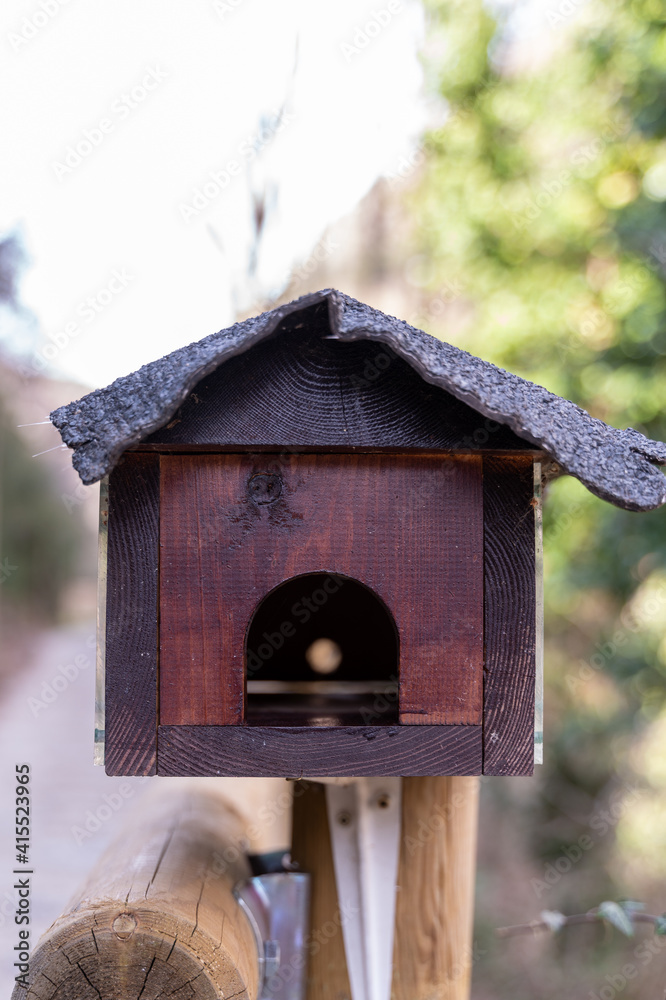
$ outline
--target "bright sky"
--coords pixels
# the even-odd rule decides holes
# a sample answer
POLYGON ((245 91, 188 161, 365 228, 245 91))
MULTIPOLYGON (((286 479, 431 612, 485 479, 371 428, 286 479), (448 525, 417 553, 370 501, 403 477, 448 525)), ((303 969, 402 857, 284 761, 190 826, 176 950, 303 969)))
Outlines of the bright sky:
POLYGON ((3 0, 0 16, 0 88, 4 96, 0 114, 4 151, 0 190, 0 232, 20 225, 32 260, 21 287, 23 302, 37 313, 54 373, 100 386, 169 351, 231 324, 239 310, 281 292, 292 264, 308 259, 328 224, 352 209, 380 174, 395 174, 425 123, 418 49, 423 33, 423 15, 419 0, 200 0, 188 3, 171 0, 3 0), (269 211, 254 283, 246 278, 252 241, 252 191, 264 196, 269 211))

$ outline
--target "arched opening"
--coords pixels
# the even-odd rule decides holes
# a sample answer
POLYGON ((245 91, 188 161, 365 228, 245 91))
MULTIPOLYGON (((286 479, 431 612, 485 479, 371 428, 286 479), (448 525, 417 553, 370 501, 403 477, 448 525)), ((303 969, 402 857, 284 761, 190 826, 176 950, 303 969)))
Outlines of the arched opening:
POLYGON ((298 726, 391 725, 398 722, 398 634, 392 615, 382 600, 366 586, 351 578, 329 573, 313 573, 292 578, 275 588, 260 602, 249 624, 246 639, 246 722, 250 725, 279 726, 294 725, 298 726))

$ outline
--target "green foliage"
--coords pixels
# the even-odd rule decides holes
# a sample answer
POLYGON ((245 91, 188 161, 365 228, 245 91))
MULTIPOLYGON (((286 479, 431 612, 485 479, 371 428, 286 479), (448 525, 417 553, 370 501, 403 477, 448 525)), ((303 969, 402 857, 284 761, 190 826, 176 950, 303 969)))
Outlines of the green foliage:
MULTIPOLYGON (((527 65, 526 43, 513 40, 505 25, 495 23, 480 0, 430 0, 431 36, 439 40, 437 85, 450 110, 447 122, 427 139, 428 154, 422 178, 413 191, 411 209, 417 221, 417 250, 428 263, 422 273, 424 324, 432 332, 566 396, 617 427, 634 426, 655 437, 666 438, 666 228, 666 52, 665 8, 647 1, 590 3, 544 28, 553 50, 527 65), (441 288, 462 287, 463 293, 435 321, 432 303, 441 288)), ((639 586, 666 567, 666 521, 662 510, 643 516, 620 511, 587 495, 580 485, 562 481, 551 490, 545 506, 549 651, 568 645, 568 663, 585 663, 622 628, 621 615, 639 586)), ((648 701, 658 710, 664 705, 664 664, 657 660, 657 637, 641 627, 603 664, 604 676, 621 687, 612 716, 628 727, 648 701)), ((569 755, 561 736, 572 746, 590 738, 589 729, 574 735, 580 698, 555 678, 562 716, 546 734, 547 759, 569 755)), ((602 772, 613 762, 606 753, 602 772)), ((600 773, 592 784, 604 784, 600 773)))
POLYGON ((19 605, 44 618, 52 618, 56 615, 63 586, 71 579, 80 542, 75 523, 54 491, 49 476, 38 460, 31 457, 0 409, 0 482, 2 486, 0 501, 0 561, 4 567, 1 596, 5 604, 19 605))
MULTIPOLYGON (((652 437, 666 440, 666 7, 656 0, 597 0, 567 6, 568 17, 557 13, 562 4, 541 8, 542 23, 532 39, 515 33, 514 5, 490 5, 477 0, 427 0, 430 21, 427 77, 449 110, 443 125, 426 137, 423 171, 407 196, 415 228, 414 254, 420 265, 411 275, 421 297, 416 325, 565 396, 616 427, 634 426, 652 437)), ((666 878, 663 837, 653 800, 666 793, 666 769, 656 766, 666 721, 666 513, 662 510, 642 515, 621 511, 591 496, 578 482, 564 477, 548 489, 544 507, 546 623, 546 672, 543 795, 519 821, 530 827, 536 866, 556 859, 597 821, 594 848, 548 897, 548 905, 585 905, 586 900, 618 894, 617 872, 628 866, 648 884, 651 870, 666 878), (616 802, 618 818, 600 819, 609 801, 616 802), (620 852, 620 860, 613 870, 603 863, 620 852)), ((626 931, 627 909, 608 905, 603 917, 626 931)))

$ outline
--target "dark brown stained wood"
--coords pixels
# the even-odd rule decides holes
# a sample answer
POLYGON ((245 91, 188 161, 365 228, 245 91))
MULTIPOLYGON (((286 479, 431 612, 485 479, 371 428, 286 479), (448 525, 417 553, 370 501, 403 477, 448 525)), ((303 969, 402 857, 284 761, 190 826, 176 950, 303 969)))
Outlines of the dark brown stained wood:
MULTIPOLYGON (((409 617, 410 625, 421 632, 418 656, 408 647, 401 645, 399 711, 400 722, 408 725, 431 724, 481 723, 482 717, 483 626, 482 611, 483 591, 482 468, 479 456, 469 456, 464 459, 437 460, 427 471, 415 463, 412 475, 434 501, 422 519, 411 527, 411 545, 423 547, 423 568, 433 559, 438 569, 421 582, 430 600, 410 604, 411 595, 403 591, 404 583, 398 578, 393 598, 409 617), (425 651, 425 634, 433 637, 432 645, 425 651)), ((395 559, 411 559, 411 553, 407 548, 395 551, 395 559)))
POLYGON ((315 307, 288 318, 270 339, 229 360, 195 386, 193 391, 167 425, 146 438, 144 444, 293 447, 298 446, 417 447, 449 450, 504 449, 530 449, 534 446, 517 436, 505 425, 489 420, 442 389, 425 382, 411 366, 381 343, 366 341, 347 343, 325 339, 330 333, 325 307, 315 307))
MULTIPOLYGON (((404 455, 413 452, 419 454, 433 450, 429 448, 417 448, 413 449, 403 446, 395 448, 387 446, 323 445, 318 447, 310 445, 300 445, 282 446, 253 444, 246 449, 254 454, 264 453, 275 453, 276 447, 280 447, 280 451, 296 454, 313 452, 318 453, 341 453, 345 454, 359 452, 387 455, 404 455)), ((241 446, 237 444, 218 444, 214 443, 192 444, 167 444, 142 442, 129 448, 126 453, 179 454, 236 453, 241 446)), ((436 453, 443 458, 448 454, 459 456, 470 454, 501 456, 512 456, 516 454, 516 449, 485 449, 473 447, 468 449, 456 448, 449 451, 440 450, 436 453)), ((531 457, 535 461, 549 461, 549 455, 535 447, 522 449, 519 454, 531 457)))
MULTIPOLYGON (((309 573, 332 573, 358 580, 382 599, 395 619, 399 637, 401 721, 416 724, 481 724, 482 704, 483 622, 482 495, 480 456, 447 457, 413 454, 400 456, 309 454, 305 455, 213 455, 161 457, 160 723, 165 724, 234 725, 242 722, 244 709, 244 650, 246 631, 256 606, 273 588, 290 578, 309 573), (257 503, 250 482, 257 475, 278 476, 282 489, 275 502, 257 503)), ((300 622, 296 613, 290 623, 296 628, 300 622)))
POLYGON ((309 959, 306 1000, 350 1000, 351 994, 346 962, 342 927, 345 917, 340 910, 337 894, 327 813, 325 785, 307 782, 299 782, 294 786, 293 823, 291 858, 298 866, 298 871, 310 874, 311 880, 310 913, 310 927, 306 940, 309 959))
POLYGON ((532 775, 534 766, 535 630, 535 529, 534 512, 531 502, 533 495, 533 466, 530 460, 523 458, 483 458, 484 505, 485 621, 486 658, 484 684, 484 773, 492 775, 532 775))
POLYGON ((105 743, 105 768, 108 775, 146 775, 155 773, 156 760, 158 624, 159 508, 159 456, 131 454, 112 472, 109 483, 107 582, 105 743))
POLYGON ((480 775, 482 764, 482 726, 437 726, 268 728, 236 726, 160 726, 158 738, 158 774, 174 776, 281 776, 299 778, 305 773, 309 776, 466 775, 480 775))

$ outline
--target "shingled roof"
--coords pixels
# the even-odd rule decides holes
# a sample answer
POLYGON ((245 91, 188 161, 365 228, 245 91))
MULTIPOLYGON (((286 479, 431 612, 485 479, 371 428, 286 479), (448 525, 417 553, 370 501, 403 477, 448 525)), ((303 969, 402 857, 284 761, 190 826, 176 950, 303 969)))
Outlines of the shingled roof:
POLYGON ((632 429, 618 430, 593 417, 579 407, 534 384, 334 290, 326 289, 300 298, 179 349, 100 389, 53 411, 51 418, 67 446, 73 449, 73 463, 84 483, 91 484, 110 472, 124 452, 167 423, 198 382, 230 358, 245 351, 270 336, 287 316, 326 301, 331 337, 341 341, 369 340, 383 342, 413 367, 425 381, 442 388, 489 419, 508 425, 518 436, 548 453, 568 473, 579 479, 592 493, 618 506, 635 511, 652 509, 666 503, 666 479, 657 466, 666 463, 666 444, 652 440, 632 429))

